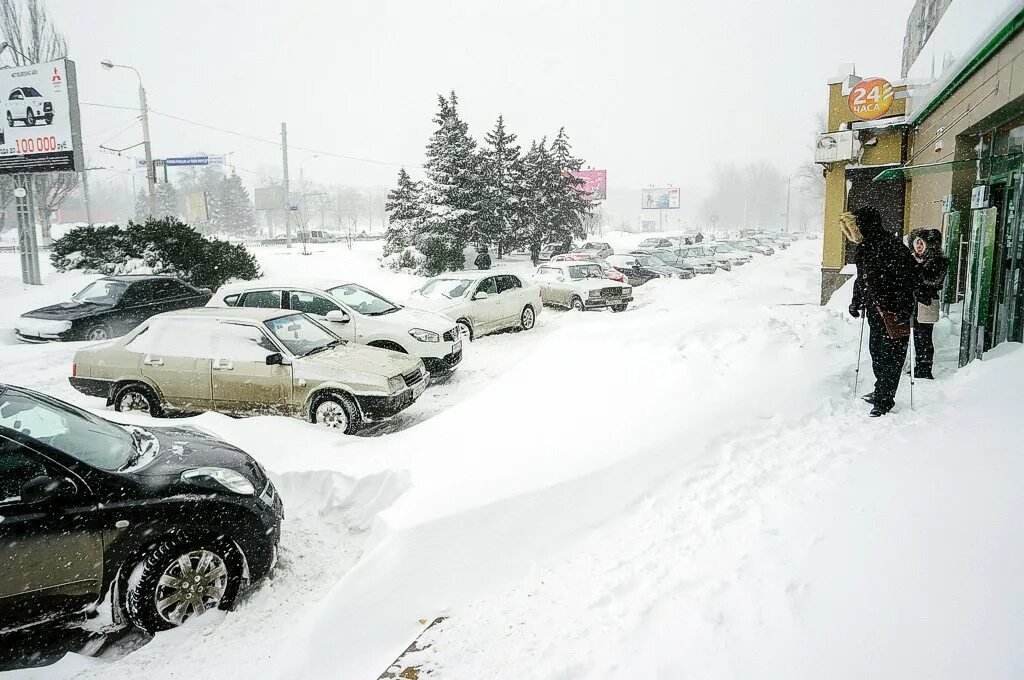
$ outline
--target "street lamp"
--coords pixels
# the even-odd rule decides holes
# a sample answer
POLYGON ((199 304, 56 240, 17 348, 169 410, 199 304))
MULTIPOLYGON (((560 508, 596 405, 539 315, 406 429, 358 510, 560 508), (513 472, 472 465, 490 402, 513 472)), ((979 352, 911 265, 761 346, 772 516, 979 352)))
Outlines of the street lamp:
POLYGON ((145 90, 143 86, 141 76, 136 68, 128 65, 115 64, 108 58, 99 63, 104 69, 109 70, 116 68, 123 68, 132 70, 138 78, 139 85, 138 89, 143 131, 148 191, 148 208, 150 216, 155 216, 156 212, 155 197, 155 186, 156 182, 155 169, 153 162, 150 138, 148 115, 148 108, 145 90))

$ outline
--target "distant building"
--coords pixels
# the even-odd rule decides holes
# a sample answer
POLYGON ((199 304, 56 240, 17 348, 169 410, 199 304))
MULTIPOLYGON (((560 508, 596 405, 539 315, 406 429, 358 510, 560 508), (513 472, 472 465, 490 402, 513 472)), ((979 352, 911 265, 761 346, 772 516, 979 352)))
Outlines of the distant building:
POLYGON ((906 78, 911 67, 914 63, 948 7, 953 0, 917 0, 907 20, 903 51, 901 77, 906 78))

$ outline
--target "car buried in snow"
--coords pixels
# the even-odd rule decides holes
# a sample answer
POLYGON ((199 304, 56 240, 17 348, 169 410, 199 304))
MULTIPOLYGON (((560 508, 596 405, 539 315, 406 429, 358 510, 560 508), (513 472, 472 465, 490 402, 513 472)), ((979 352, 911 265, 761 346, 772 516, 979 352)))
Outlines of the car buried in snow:
POLYGON ((542 300, 544 304, 564 307, 578 311, 609 308, 614 312, 624 312, 632 300, 632 288, 628 285, 610 281, 598 264, 587 262, 552 262, 538 267, 533 279, 541 291, 542 300))
POLYGON ((241 307, 289 309, 307 314, 328 326, 336 335, 359 344, 411 354, 421 358, 432 377, 449 375, 462 361, 462 341, 453 321, 442 314, 410 308, 395 303, 359 284, 345 280, 303 279, 296 277, 239 282, 222 287, 211 299, 208 307, 241 307))
POLYGON ((604 258, 615 254, 613 249, 610 244, 604 242, 588 241, 573 251, 576 252, 600 258, 604 258))
POLYGON ((174 627, 210 609, 230 609, 243 589, 268 575, 275 565, 283 510, 281 499, 263 468, 245 452, 195 427, 181 426, 163 428, 116 424, 72 405, 28 389, 0 383, 0 546, 0 633, 49 622, 80 623, 107 602, 110 620, 99 623, 112 628, 132 624, 149 634, 174 627))
POLYGON ((773 247, 766 245, 759 244, 755 239, 749 239, 742 239, 729 242, 737 249, 748 252, 768 256, 772 255, 776 252, 773 247))
POLYGON ((616 255, 606 259, 610 264, 625 275, 629 284, 634 287, 644 284, 653 279, 662 278, 673 278, 688 279, 696 277, 692 270, 683 270, 665 265, 661 260, 649 255, 616 255))
POLYGON ((419 289, 412 294, 408 302, 410 307, 438 312, 454 320, 463 341, 471 341, 484 335, 510 329, 532 330, 543 307, 540 289, 535 285, 514 274, 496 274, 490 271, 464 273, 458 272, 446 274, 430 279, 419 289))
POLYGON ((719 241, 714 241, 708 246, 715 254, 715 260, 725 260, 731 263, 732 266, 741 266, 752 261, 752 255, 748 252, 737 248, 727 243, 719 241))
POLYGON ((683 270, 689 270, 696 274, 714 274, 718 267, 709 260, 681 256, 678 246, 673 249, 643 249, 631 251, 632 255, 649 255, 656 258, 666 265, 683 270))
POLYGON ((59 303, 27 312, 21 315, 13 326, 17 339, 28 342, 67 341, 82 340, 99 341, 121 336, 152 316, 164 312, 205 305, 213 295, 209 289, 195 287, 173 276, 151 275, 105 276, 96 280, 74 295, 71 301, 59 303))
POLYGON ((209 307, 170 312, 152 318, 119 340, 81 349, 75 355, 70 382, 81 393, 102 398, 117 411, 142 411, 159 418, 169 410, 188 412, 216 411, 237 415, 275 414, 297 417, 354 435, 365 423, 385 420, 412 405, 425 389, 429 375, 419 357, 350 343, 304 313, 278 309, 209 307))

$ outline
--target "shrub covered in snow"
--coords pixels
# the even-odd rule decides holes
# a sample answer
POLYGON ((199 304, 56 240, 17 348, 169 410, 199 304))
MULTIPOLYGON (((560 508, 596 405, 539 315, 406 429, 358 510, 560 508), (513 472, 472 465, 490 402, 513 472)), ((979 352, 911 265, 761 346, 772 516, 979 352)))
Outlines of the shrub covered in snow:
POLYGON ((130 222, 123 228, 115 226, 74 228, 53 243, 51 263, 59 272, 76 269, 94 273, 111 274, 138 273, 163 273, 177 275, 195 285, 216 289, 232 279, 251 280, 261 275, 255 258, 243 246, 205 237, 172 216, 139 223, 130 222))
POLYGON ((408 246, 403 249, 381 258, 381 266, 390 270, 398 272, 405 271, 410 271, 420 273, 426 264, 426 257, 418 250, 412 246, 408 246))

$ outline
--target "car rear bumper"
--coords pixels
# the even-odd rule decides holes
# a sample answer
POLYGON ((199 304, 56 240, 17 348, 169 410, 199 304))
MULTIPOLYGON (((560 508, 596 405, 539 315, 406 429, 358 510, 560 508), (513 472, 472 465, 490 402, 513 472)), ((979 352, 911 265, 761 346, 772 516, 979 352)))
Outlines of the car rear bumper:
POLYGON ((69 379, 70 384, 79 392, 89 396, 104 398, 109 398, 112 385, 112 381, 103 379, 72 376, 69 379))

